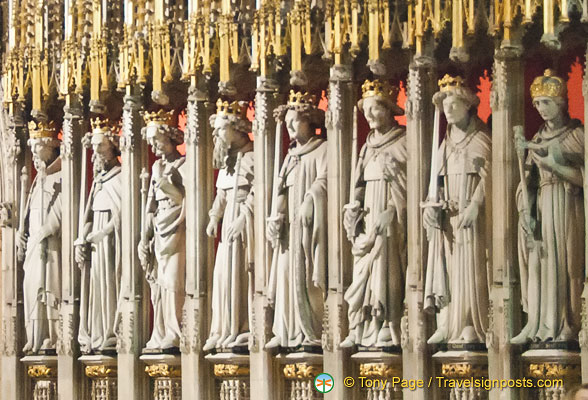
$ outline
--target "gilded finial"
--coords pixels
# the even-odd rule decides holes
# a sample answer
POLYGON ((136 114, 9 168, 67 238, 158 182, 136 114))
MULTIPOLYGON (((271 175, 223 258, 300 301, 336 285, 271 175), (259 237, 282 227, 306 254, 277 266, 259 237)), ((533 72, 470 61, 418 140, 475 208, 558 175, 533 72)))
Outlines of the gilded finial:
POLYGON ((390 99, 392 103, 396 103, 399 91, 399 88, 388 83, 388 82, 376 79, 372 81, 366 80, 362 86, 362 99, 370 97, 377 96, 384 97, 390 99))
POLYGON ((41 121, 40 122, 30 121, 28 125, 29 132, 29 136, 31 139, 44 138, 53 138, 53 139, 57 138, 57 132, 53 121, 49 121, 48 123, 41 121))
POLYGON ((536 77, 530 87, 530 92, 533 99, 537 97, 554 97, 567 98, 567 87, 565 81, 561 78, 555 75, 554 71, 550 69, 545 69, 543 76, 536 77))
POLYGON ((246 118, 247 107, 241 104, 237 101, 230 102, 228 101, 224 101, 219 98, 216 103, 217 109, 217 115, 232 116, 245 120, 246 118))
POLYGON ((446 74, 442 79, 438 81, 439 89, 440 87, 440 92, 450 91, 455 89, 464 87, 464 81, 462 77, 458 76, 454 77, 449 75, 450 74, 446 74))
POLYGON ((145 112, 143 115, 144 120, 147 125, 151 124, 164 125, 172 125, 173 111, 167 112, 161 109, 156 112, 145 112))

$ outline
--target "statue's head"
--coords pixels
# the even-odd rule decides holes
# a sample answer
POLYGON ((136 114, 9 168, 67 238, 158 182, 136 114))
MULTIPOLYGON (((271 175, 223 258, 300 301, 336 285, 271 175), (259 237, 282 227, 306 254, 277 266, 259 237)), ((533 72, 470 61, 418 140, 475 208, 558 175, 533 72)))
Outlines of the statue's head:
POLYGON ((236 101, 232 102, 217 100, 217 112, 210 117, 210 123, 213 129, 213 139, 214 143, 213 160, 213 166, 216 168, 224 168, 226 165, 226 160, 231 150, 238 149, 250 142, 249 133, 251 130, 251 123, 246 117, 247 105, 236 101))
POLYGON ((362 97, 358 103, 358 107, 365 117, 371 129, 383 132, 387 131, 397 124, 395 116, 403 115, 404 111, 397 105, 397 101, 399 88, 388 83, 376 79, 372 81, 366 80, 362 86, 362 97))
POLYGON ((555 75, 551 69, 545 69, 543 76, 536 77, 533 82, 530 89, 533 104, 545 122, 549 121, 567 114, 567 89, 565 81, 561 78, 555 75))
POLYGON ((469 120, 471 116, 476 114, 480 100, 468 87, 464 86, 463 78, 458 76, 454 77, 447 74, 439 81, 440 90, 433 96, 433 103, 444 113, 449 124, 459 124, 469 120))
POLYGON ((110 123, 108 119, 101 119, 98 117, 91 120, 92 131, 88 139, 93 151, 92 159, 95 171, 99 171, 104 169, 115 161, 120 154, 119 146, 120 138, 118 134, 118 127, 110 123))
POLYGON ((47 123, 42 121, 40 122, 31 121, 28 126, 29 128, 29 137, 28 144, 32 150, 33 160, 36 169, 40 170, 44 169, 59 157, 59 148, 61 143, 57 136, 57 131, 53 122, 51 121, 47 123))
POLYGON ((316 134, 317 129, 323 129, 324 125, 324 111, 317 108, 316 97, 306 92, 296 92, 291 90, 287 104, 279 107, 276 111, 277 117, 284 120, 287 130, 291 140, 295 140, 303 144, 316 134))
POLYGON ((173 111, 166 112, 160 109, 158 112, 146 113, 143 115, 146 125, 142 130, 143 137, 147 140, 153 151, 158 158, 164 157, 168 157, 173 154, 177 153, 177 146, 183 143, 183 132, 173 125, 173 111))

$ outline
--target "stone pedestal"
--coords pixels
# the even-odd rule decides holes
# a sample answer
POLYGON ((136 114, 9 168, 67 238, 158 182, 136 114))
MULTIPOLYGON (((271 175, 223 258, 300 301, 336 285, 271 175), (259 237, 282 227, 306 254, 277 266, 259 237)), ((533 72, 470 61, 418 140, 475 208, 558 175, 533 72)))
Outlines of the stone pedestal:
POLYGON ((394 381, 394 378, 398 379, 402 379, 402 358, 400 354, 389 353, 385 352, 360 352, 351 356, 352 360, 359 364, 359 375, 355 381, 355 385, 359 390, 361 399, 388 399, 390 400, 403 399, 402 387, 399 382, 394 381))
POLYGON ((538 349, 526 351, 521 357, 523 362, 525 381, 531 380, 532 388, 527 390, 527 399, 563 400, 567 390, 576 385, 581 383, 581 358, 579 352, 564 350, 556 350, 538 349))
POLYGON ((145 373, 151 378, 152 400, 181 400, 182 395, 181 384, 181 358, 177 355, 152 355, 142 355, 139 359, 146 364, 145 373))
POLYGON ((83 366, 87 384, 84 387, 84 397, 93 400, 115 400, 118 398, 117 393, 117 359, 113 357, 101 355, 83 355, 79 359, 83 366))
POLYGON ((216 354, 210 354, 205 357, 206 360, 213 364, 215 380, 216 382, 215 399, 226 400, 248 400, 251 398, 250 393, 250 387, 249 378, 250 374, 249 361, 249 356, 244 354, 224 353, 218 353, 216 354))
POLYGON ((430 384, 435 386, 438 399, 483 400, 488 399, 488 391, 483 384, 488 378, 488 355, 486 352, 461 350, 451 350, 434 354, 433 358, 437 367, 437 372, 433 378, 435 380, 430 384))
POLYGON ((26 356, 20 360, 26 367, 28 377, 32 380, 32 384, 25 389, 26 398, 37 400, 57 400, 57 364, 58 356, 26 356))
MULTIPOLYGON (((323 360, 321 355, 303 352, 302 353, 280 354, 275 358, 280 362, 284 380, 283 400, 308 400, 323 399, 323 397, 314 387, 314 380, 316 376, 323 372, 323 360)), ((334 389, 337 387, 335 383, 334 389)))

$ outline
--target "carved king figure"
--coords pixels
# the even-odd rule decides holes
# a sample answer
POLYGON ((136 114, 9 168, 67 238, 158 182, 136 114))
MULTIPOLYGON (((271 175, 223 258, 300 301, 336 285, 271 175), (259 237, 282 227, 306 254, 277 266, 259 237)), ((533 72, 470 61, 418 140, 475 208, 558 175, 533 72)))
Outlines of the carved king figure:
POLYGON ((519 260, 523 308, 528 316, 527 324, 511 342, 516 343, 576 340, 581 326, 581 296, 584 280, 584 242, 585 238, 583 181, 584 169, 584 129, 579 120, 570 119, 567 110, 567 92, 565 80, 554 75, 551 70, 546 70, 543 76, 537 77, 532 84, 530 90, 534 106, 545 122, 530 142, 526 142, 521 127, 515 133, 515 143, 521 161, 520 165, 523 178, 517 192, 517 207, 519 211, 519 260), (528 150, 526 161, 522 162, 525 150, 528 150))
POLYGON ((400 322, 403 312, 404 286, 407 263, 406 244, 406 128, 398 124, 394 117, 405 113, 397 104, 398 89, 378 80, 364 82, 362 89, 362 98, 357 105, 365 116, 370 127, 366 143, 362 148, 352 178, 350 203, 345 207, 344 224, 353 246, 354 265, 352 282, 345 294, 345 299, 349 305, 348 313, 350 334, 339 346, 348 348, 354 345, 383 347, 400 344, 400 322))
POLYGON ((96 350, 113 350, 116 346, 114 327, 117 309, 121 272, 121 169, 119 161, 119 137, 115 127, 109 125, 108 120, 92 119, 92 133, 86 137, 93 149, 93 180, 88 200, 84 209, 75 251, 76 261, 82 269, 82 293, 78 339, 82 352, 86 353, 96 350))
POLYGON ((278 118, 284 120, 291 140, 291 144, 280 170, 272 206, 272 214, 268 220, 267 235, 274 248, 268 293, 269 300, 274 306, 273 338, 266 344, 265 348, 306 346, 321 346, 323 303, 327 288, 327 143, 323 133, 317 136, 317 129, 324 131, 324 112, 316 107, 315 99, 307 93, 291 92, 287 105, 277 108, 278 118))
POLYGON ((36 353, 40 350, 54 350, 56 345, 61 295, 61 162, 59 155, 60 143, 53 123, 31 122, 29 126, 30 139, 28 143, 32 150, 33 160, 37 174, 30 189, 24 210, 24 225, 19 228, 17 243, 19 258, 24 260, 23 268, 24 272, 23 286, 25 322, 27 341, 23 349, 25 353, 36 353))
POLYGON ((433 96, 433 101, 437 108, 436 115, 442 110, 448 122, 446 135, 440 147, 434 143, 430 190, 428 200, 424 207, 423 221, 429 240, 429 252, 427 265, 425 291, 425 310, 437 313, 437 329, 429 339, 428 343, 485 343, 485 336, 488 326, 489 283, 487 258, 489 239, 486 228, 490 226, 487 217, 486 185, 490 183, 491 159, 491 142, 486 125, 479 118, 476 113, 479 100, 477 96, 464 86, 462 78, 446 76, 439 81, 440 91, 433 96))
POLYGON ((217 250, 213 275, 212 304, 212 317, 210 334, 203 348, 204 352, 216 348, 228 348, 247 345, 249 340, 249 306, 252 295, 251 291, 254 256, 253 227, 253 168, 254 164, 253 144, 248 135, 251 130, 251 124, 246 118, 246 108, 237 102, 224 102, 219 99, 217 103, 217 113, 210 118, 213 129, 214 143, 213 166, 220 169, 216 183, 217 194, 209 214, 210 220, 206 230, 209 237, 216 237, 219 223, 222 219, 221 235, 217 250))
POLYGON ((177 146, 183 143, 183 133, 171 124, 172 112, 167 113, 161 110, 156 113, 146 113, 144 117, 146 125, 142 133, 159 159, 153 164, 147 197, 144 201, 145 205, 141 240, 138 248, 140 260, 151 288, 151 299, 153 307, 153 329, 151 337, 146 345, 146 349, 163 350, 178 347, 181 333, 180 326, 185 289, 185 266, 186 262, 185 245, 185 191, 183 183, 186 175, 185 158, 177 151, 177 146))

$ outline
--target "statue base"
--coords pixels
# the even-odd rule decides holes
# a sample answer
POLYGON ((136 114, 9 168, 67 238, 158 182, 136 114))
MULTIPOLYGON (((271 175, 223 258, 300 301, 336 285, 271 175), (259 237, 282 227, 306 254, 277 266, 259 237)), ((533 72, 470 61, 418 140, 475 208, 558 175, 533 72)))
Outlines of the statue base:
POLYGON ((573 351, 554 349, 535 349, 524 352, 521 356, 524 368, 524 374, 525 378, 531 380, 530 385, 531 386, 529 398, 563 399, 567 391, 572 387, 581 383, 581 359, 579 351, 573 351))
POLYGON ((32 393, 27 393, 26 397, 35 400, 57 400, 57 356, 37 355, 30 355, 24 357, 20 360, 26 367, 28 377, 32 379, 32 393))
POLYGON ((220 352, 205 356, 205 359, 213 364, 215 378, 217 382, 216 389, 217 398, 224 399, 250 399, 250 379, 249 356, 241 353, 227 352, 220 352))
POLYGON ((436 365, 435 382, 432 383, 441 398, 451 398, 467 400, 483 400, 488 399, 488 390, 483 386, 488 378, 488 357, 487 352, 483 351, 457 350, 441 351, 434 354, 433 359, 436 365))
POLYGON ((359 364, 359 372, 358 381, 354 385, 359 387, 362 394, 362 398, 374 399, 378 399, 382 398, 394 400, 403 398, 400 382, 395 382, 394 378, 401 380, 403 376, 402 369, 402 359, 401 352, 397 351, 396 346, 392 346, 392 351, 387 351, 383 349, 375 349, 371 348, 351 355, 351 360, 359 364))
POLYGON ((90 380, 90 391, 85 394, 85 397, 93 400, 117 400, 117 358, 104 355, 83 355, 77 359, 84 365, 85 376, 90 380))
POLYGON ((165 354, 143 354, 139 359, 146 364, 145 371, 153 381, 153 400, 181 400, 181 358, 179 355, 165 354))
POLYGON ((285 381, 285 388, 284 399, 289 400, 296 400, 301 399, 308 400, 323 399, 323 396, 314 387, 314 380, 316 376, 323 372, 323 360, 322 355, 312 352, 306 352, 297 352, 278 354, 276 358, 283 368, 281 368, 285 381))

